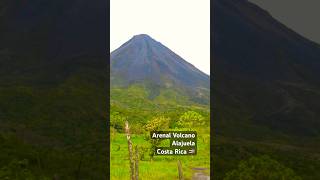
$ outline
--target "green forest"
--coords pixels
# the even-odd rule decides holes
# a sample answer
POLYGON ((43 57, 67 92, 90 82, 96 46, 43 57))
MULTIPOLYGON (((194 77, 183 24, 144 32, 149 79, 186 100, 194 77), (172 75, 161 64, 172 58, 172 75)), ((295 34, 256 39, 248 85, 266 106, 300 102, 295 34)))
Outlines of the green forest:
POLYGON ((0 70, 1 74, 0 81, 2 85, 0 91, 0 179, 20 180, 64 179, 106 179, 108 175, 107 164, 107 146, 108 142, 106 121, 109 117, 106 113, 107 103, 107 79, 105 58, 77 57, 77 63, 68 60, 59 64, 39 63, 35 65, 31 63, 31 59, 37 59, 35 55, 20 57, 9 51, 1 51, 1 63, 0 70), (11 72, 12 68, 17 71, 11 72))

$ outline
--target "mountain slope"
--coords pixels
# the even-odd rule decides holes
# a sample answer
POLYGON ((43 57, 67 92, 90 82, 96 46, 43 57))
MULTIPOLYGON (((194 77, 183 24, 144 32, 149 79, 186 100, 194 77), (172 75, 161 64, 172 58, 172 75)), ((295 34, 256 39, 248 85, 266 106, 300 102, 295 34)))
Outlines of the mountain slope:
POLYGON ((106 33, 105 21, 106 12, 104 2, 100 0, 94 2, 90 2, 82 0, 71 0, 67 2, 62 0, 52 1, 30 0, 32 1, 21 1, 17 2, 9 1, 3 4, 5 12, 4 10, 3 21, 7 22, 3 28, 5 33, 1 34, 3 38, 1 43, 21 54, 40 53, 45 56, 50 60, 53 58, 87 54, 94 55, 101 55, 105 50, 106 44, 106 38, 102 38, 100 35, 106 33))
POLYGON ((314 169, 320 169, 319 157, 320 118, 320 49, 318 45, 292 31, 276 20, 267 12, 246 0, 214 0, 213 23, 214 51, 212 52, 214 60, 214 81, 212 85, 213 102, 211 103, 214 122, 214 138, 212 151, 215 155, 213 161, 215 170, 214 179, 224 179, 227 173, 237 168, 240 162, 256 156, 267 155, 295 171, 302 179, 311 180, 320 178, 320 173, 314 169))
POLYGON ((0 167, 1 171, 0 177, 4 178, 15 179, 20 175, 22 180, 26 178, 33 179, 105 179, 106 175, 107 143, 107 129, 105 125, 107 120, 106 105, 108 86, 108 62, 106 58, 106 19, 105 12, 106 2, 101 0, 90 2, 80 0, 62 1, 64 0, 50 1, 33 0, 29 1, 4 1, 0 3, 0 125, 0 167), (23 170, 15 166, 16 162, 24 162, 23 170), (28 177, 24 176, 23 172, 27 172, 28 177), (11 176, 9 172, 15 172, 11 176))
MULTIPOLYGON (((242 113, 237 115, 240 117, 246 117, 252 124, 260 126, 265 126, 271 129, 271 131, 300 136, 316 136, 320 135, 320 106, 319 102, 320 98, 320 46, 304 38, 286 27, 271 17, 268 13, 257 6, 245 0, 215 0, 214 23, 215 28, 214 35, 214 48, 215 68, 214 70, 216 78, 215 89, 217 98, 222 100, 216 106, 227 108, 231 108, 241 109, 242 113)), ((234 121, 241 121, 235 119, 229 120, 234 121)), ((220 119, 228 119, 226 116, 220 119)), ((219 132, 223 131, 218 129, 219 132)))
POLYGON ((182 90, 190 96, 194 95, 197 96, 204 96, 204 97, 208 103, 209 81, 209 76, 205 74, 160 43, 156 41, 149 36, 144 34, 140 34, 135 36, 120 47, 111 53, 111 86, 126 86, 137 83, 148 84, 148 87, 153 86, 161 88, 165 88, 178 89, 182 90))

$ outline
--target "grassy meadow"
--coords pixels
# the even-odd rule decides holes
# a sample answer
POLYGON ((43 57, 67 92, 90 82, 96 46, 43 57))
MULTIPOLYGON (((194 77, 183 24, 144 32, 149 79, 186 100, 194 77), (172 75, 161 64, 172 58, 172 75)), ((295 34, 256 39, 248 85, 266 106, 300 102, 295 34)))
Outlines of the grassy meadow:
MULTIPOLYGON (((155 93, 148 90, 151 90, 142 85, 133 85, 127 88, 115 88, 111 89, 110 148, 110 176, 112 180, 123 180, 130 179, 130 165, 127 139, 124 130, 125 121, 129 121, 133 150, 138 145, 139 157, 139 179, 148 180, 178 179, 178 160, 180 160, 182 165, 183 173, 185 179, 191 179, 193 174, 192 168, 197 167, 207 168, 206 173, 210 174, 210 113, 208 105, 195 104, 187 100, 186 96, 180 94, 173 90, 160 90, 155 98, 150 98, 150 94, 155 93), (168 155, 156 156, 151 157, 150 152, 152 149, 151 143, 148 139, 150 128, 153 130, 173 130, 177 131, 182 130, 197 130, 197 155, 177 156, 168 155)), ((169 146, 169 140, 162 140, 160 146, 169 146)))
MULTIPOLYGON (((191 179, 192 175, 192 167, 203 167, 208 168, 207 174, 209 173, 210 161, 210 143, 209 134, 201 134, 198 138, 198 154, 194 156, 155 156, 152 161, 148 153, 144 153, 144 158, 139 160, 139 171, 140 179, 144 180, 153 179, 151 180, 170 179, 178 179, 177 161, 180 160, 182 164, 185 179, 191 179)), ((111 135, 110 157, 111 169, 110 176, 112 180, 120 180, 129 179, 130 167, 129 168, 128 146, 126 138, 126 134, 120 133, 115 133, 111 135)), ((139 147, 143 147, 148 146, 148 142, 144 139, 144 135, 135 135, 135 134, 131 136, 133 144, 139 147)))

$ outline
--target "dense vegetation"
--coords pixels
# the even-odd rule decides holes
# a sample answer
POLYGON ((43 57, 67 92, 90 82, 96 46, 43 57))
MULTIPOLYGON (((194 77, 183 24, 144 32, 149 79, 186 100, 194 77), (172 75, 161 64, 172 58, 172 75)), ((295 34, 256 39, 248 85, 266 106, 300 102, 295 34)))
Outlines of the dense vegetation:
POLYGON ((284 179, 297 180, 301 180, 301 178, 294 173, 293 170, 284 166, 275 160, 274 160, 267 156, 263 156, 259 157, 253 157, 246 161, 241 161, 238 166, 238 168, 234 170, 227 173, 225 178, 223 179, 226 180, 254 180, 259 179, 263 180, 264 179, 273 180, 284 179))
POLYGON ((108 95, 108 64, 106 58, 105 46, 106 29, 104 25, 106 21, 105 10, 105 1, 99 1, 91 2, 72 0, 41 1, 37 0, 25 1, 11 1, 5 0, 0 2, 0 139, 0 179, 107 179, 107 146, 108 142, 106 125, 107 117, 106 111, 108 95))
MULTIPOLYGON (((50 69, 41 71, 33 71, 29 74, 20 72, 27 71, 28 67, 21 67, 16 70, 16 74, 10 73, 1 76, 0 99, 0 150, 1 154, 0 163, 0 176, 14 179, 16 176, 23 180, 24 173, 33 178, 46 177, 51 179, 55 176, 65 179, 105 179, 107 172, 106 168, 107 160, 107 140, 106 136, 107 130, 106 126, 107 116, 106 112, 107 88, 106 82, 107 76, 105 72, 106 68, 106 63, 104 59, 95 58, 79 57, 77 63, 72 62, 56 65, 52 65, 50 69), (65 69, 69 69, 67 74, 59 73, 59 76, 50 73, 61 71, 66 72, 65 69), (84 66, 88 61, 91 62, 84 66)), ((5 62, 2 55, 2 63, 8 63, 5 68, 12 68, 14 62, 19 60, 11 58, 14 60, 5 62)))
POLYGON ((189 101, 188 97, 174 91, 166 89, 161 89, 158 97, 150 98, 149 94, 150 92, 146 86, 142 84, 134 84, 126 88, 115 87, 111 89, 111 165, 112 170, 111 175, 111 179, 124 179, 129 177, 129 165, 127 144, 125 134, 123 133, 124 121, 128 121, 130 125, 134 146, 138 146, 140 155, 139 172, 141 179, 174 179, 178 178, 177 161, 181 160, 185 177, 192 178, 192 167, 202 167, 207 168, 206 173, 209 173, 210 163, 210 114, 208 106, 194 103, 189 101), (198 133, 198 154, 194 156, 153 156, 153 147, 161 145, 168 145, 168 141, 159 141, 151 140, 148 133, 153 130, 196 130, 198 133))
POLYGON ((265 10, 247 0, 214 0, 214 28, 214 58, 214 82, 212 87, 213 100, 211 104, 213 108, 213 119, 215 140, 212 148, 214 157, 214 179, 222 179, 231 172, 238 172, 241 161, 248 161, 252 157, 258 157, 265 155, 278 162, 283 166, 293 170, 295 174, 303 179, 309 180, 320 179, 319 169, 320 139, 320 81, 319 77, 320 67, 319 59, 320 55, 320 46, 296 33, 274 18, 265 10))

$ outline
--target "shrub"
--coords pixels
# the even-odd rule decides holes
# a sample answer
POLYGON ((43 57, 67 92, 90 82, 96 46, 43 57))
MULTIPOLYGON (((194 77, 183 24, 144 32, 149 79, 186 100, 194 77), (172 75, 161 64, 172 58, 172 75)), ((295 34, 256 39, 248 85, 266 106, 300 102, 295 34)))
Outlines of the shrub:
POLYGON ((198 113, 194 111, 186 111, 179 119, 178 124, 180 127, 191 128, 201 126, 205 124, 204 117, 198 113))
POLYGON ((295 174, 293 170, 287 167, 286 167, 277 161, 270 158, 271 157, 265 156, 262 156, 258 157, 253 157, 246 161, 241 161, 238 166, 238 168, 227 173, 225 178, 223 179, 226 180, 301 180, 301 178, 295 174))

